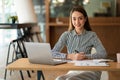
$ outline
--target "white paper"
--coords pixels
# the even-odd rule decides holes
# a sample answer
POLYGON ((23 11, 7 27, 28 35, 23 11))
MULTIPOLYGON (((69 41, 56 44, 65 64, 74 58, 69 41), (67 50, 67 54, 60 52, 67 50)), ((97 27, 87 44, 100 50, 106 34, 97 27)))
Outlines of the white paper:
POLYGON ((107 61, 104 59, 95 59, 93 60, 86 60, 74 61, 74 65, 77 66, 109 66, 109 64, 105 62, 107 61))

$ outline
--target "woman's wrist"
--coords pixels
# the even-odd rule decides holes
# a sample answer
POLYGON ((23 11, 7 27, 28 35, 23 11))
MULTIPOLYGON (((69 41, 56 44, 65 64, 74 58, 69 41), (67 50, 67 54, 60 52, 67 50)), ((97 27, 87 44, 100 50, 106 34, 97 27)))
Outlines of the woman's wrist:
POLYGON ((67 54, 66 60, 67 59, 73 60, 73 59, 75 55, 76 54, 67 54))
POLYGON ((67 54, 66 59, 71 59, 71 58, 70 54, 67 54))
POLYGON ((66 56, 66 59, 70 59, 70 55, 68 53, 66 56))

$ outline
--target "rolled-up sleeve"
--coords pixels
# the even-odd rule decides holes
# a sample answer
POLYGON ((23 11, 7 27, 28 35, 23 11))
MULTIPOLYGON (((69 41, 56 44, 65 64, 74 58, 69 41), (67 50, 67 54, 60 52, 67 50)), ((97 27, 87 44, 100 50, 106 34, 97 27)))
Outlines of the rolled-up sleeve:
POLYGON ((92 37, 91 43, 92 41, 93 46, 96 50, 96 53, 92 54, 89 54, 85 55, 89 58, 97 59, 96 58, 98 59, 101 58, 106 58, 107 56, 106 50, 105 49, 103 45, 102 44, 102 43, 97 36, 95 32, 92 37))

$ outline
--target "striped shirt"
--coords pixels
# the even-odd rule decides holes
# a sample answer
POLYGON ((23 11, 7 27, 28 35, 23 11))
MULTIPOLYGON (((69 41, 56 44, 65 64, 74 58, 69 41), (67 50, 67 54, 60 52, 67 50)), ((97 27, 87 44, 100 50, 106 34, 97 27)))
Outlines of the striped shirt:
POLYGON ((102 58, 106 58, 107 54, 106 55, 106 51, 101 42, 97 36, 95 32, 91 31, 88 31, 84 30, 82 34, 78 35, 75 30, 71 30, 73 31, 65 31, 60 37, 58 41, 55 45, 53 49, 52 48, 53 57, 60 57, 65 58, 66 54, 60 53, 64 46, 68 47, 67 48, 67 53, 70 54, 75 53, 75 50, 79 52, 84 52, 87 57, 90 58, 96 59, 97 57, 97 59, 102 58), (93 48, 94 48, 96 49, 96 53, 95 54, 91 54, 92 47, 93 48))

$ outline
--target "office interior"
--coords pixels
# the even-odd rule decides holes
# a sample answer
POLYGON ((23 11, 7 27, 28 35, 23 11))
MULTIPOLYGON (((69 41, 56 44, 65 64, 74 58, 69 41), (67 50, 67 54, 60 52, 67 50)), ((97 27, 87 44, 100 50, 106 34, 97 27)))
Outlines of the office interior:
MULTIPOLYGON (((53 48, 53 47, 62 33, 67 30, 67 29, 69 25, 69 13, 72 6, 77 5, 82 5, 86 10, 88 14, 91 27, 92 27, 93 31, 95 31, 100 38, 108 54, 108 58, 116 61, 116 54, 119 53, 120 53, 120 45, 119 43, 120 39, 119 34, 120 36, 120 0, 1 0, 0 3, 0 26, 1 28, 1 24, 19 24, 30 23, 34 23, 38 24, 34 26, 37 26, 33 28, 33 32, 40 32, 40 35, 38 36, 40 39, 39 43, 40 42, 47 42, 51 44, 51 48, 53 48), (13 16, 15 20, 16 17, 16 19, 14 23, 12 20, 13 16), (16 4, 18 4, 16 9, 16 4), (24 12, 25 10, 25 14, 24 12)), ((0 39, 1 37, 0 44, 0 79, 3 80, 4 80, 4 73, 6 65, 5 62, 6 62, 6 58, 8 51, 8 47, 11 41, 17 38, 18 38, 17 31, 16 29, 10 29, 0 28, 0 39)), ((17 78, 21 78, 19 74, 20 73, 14 74, 12 75, 12 79, 8 72, 7 80, 17 80, 17 78), (17 77, 14 76, 17 75, 17 77)), ((105 72, 104 73, 101 80, 109 79, 108 78, 108 74, 109 73, 105 72)), ((56 73, 57 74, 59 74, 59 72, 57 72, 54 74, 52 74, 53 79, 54 78, 56 73)), ((33 80, 35 80, 34 79, 36 75, 35 73, 30 73, 33 74, 33 80)), ((46 72, 46 75, 50 75, 52 72, 46 72)), ((25 78, 27 79, 28 77, 25 71, 25 78)), ((62 52, 66 52, 66 48, 64 48, 62 52)), ((66 73, 64 72, 60 72, 60 74, 66 73)), ((51 76, 48 76, 48 80, 49 78, 51 76)))

